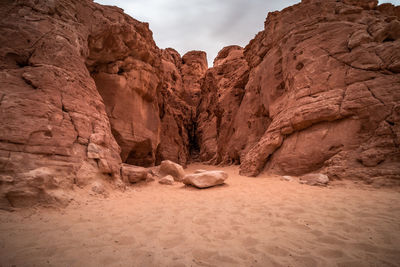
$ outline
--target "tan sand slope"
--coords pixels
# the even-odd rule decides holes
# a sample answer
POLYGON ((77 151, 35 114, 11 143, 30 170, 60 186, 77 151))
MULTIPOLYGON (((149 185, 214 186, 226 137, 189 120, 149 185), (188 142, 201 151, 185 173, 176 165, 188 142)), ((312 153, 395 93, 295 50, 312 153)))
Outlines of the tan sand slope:
MULTIPOLYGON (((168 186, 156 183, 133 187, 124 193, 114 193, 109 198, 91 197, 86 200, 77 195, 74 202, 64 210, 52 210, 40 208, 13 212, 0 211, 0 266, 216 266, 399 266, 400 256, 400 192, 395 190, 375 189, 368 187, 358 188, 353 184, 348 183, 325 188, 313 187, 262 175, 257 178, 239 177, 237 167, 221 168, 230 174, 226 185, 204 190, 199 190, 179 184, 168 186)), ((186 170, 187 174, 197 169, 216 169, 210 166, 192 165, 186 170)))

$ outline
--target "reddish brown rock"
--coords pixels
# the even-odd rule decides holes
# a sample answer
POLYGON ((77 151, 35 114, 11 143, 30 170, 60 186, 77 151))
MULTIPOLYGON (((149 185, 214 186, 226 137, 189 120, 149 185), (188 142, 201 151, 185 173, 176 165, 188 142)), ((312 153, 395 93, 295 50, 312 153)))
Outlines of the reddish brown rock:
MULTIPOLYGON (((279 12, 270 13, 265 23, 265 29, 256 36, 245 49, 245 55, 251 68, 244 98, 238 112, 239 121, 250 121, 255 113, 248 110, 265 109, 272 123, 266 125, 266 133, 258 134, 258 140, 254 146, 255 139, 243 137, 248 143, 253 144, 248 152, 244 149, 241 155, 241 174, 255 176, 264 169, 282 174, 299 175, 323 169, 333 178, 357 178, 389 184, 400 183, 400 154, 398 139, 398 126, 400 122, 396 116, 395 107, 400 103, 400 77, 398 67, 400 63, 399 50, 398 19, 376 11, 376 1, 303 1, 302 3, 279 12)), ((250 134, 250 129, 244 136, 250 134)))
POLYGON ((187 86, 192 84, 196 85, 195 81, 205 73, 205 68, 198 68, 189 74, 187 65, 191 63, 195 66, 202 66, 204 65, 192 63, 196 59, 195 55, 199 56, 198 62, 203 58, 203 54, 198 51, 190 52, 183 57, 190 56, 188 62, 184 62, 177 51, 169 48, 162 51, 162 88, 159 92, 159 104, 161 123, 160 144, 157 150, 157 164, 166 159, 171 160, 184 166, 190 161, 190 147, 194 136, 193 119, 195 115, 195 107, 191 99, 188 97, 193 89, 187 86), (184 80, 183 69, 185 69, 185 82, 184 80))
POLYGON ((71 189, 74 182, 92 179, 94 173, 111 175, 115 183, 119 183, 120 148, 112 135, 109 122, 102 99, 85 65, 85 60, 90 52, 88 44, 89 35, 98 34, 102 26, 111 24, 111 20, 120 20, 121 25, 129 25, 133 20, 125 16, 118 8, 104 7, 85 1, 59 1, 55 2, 39 1, 34 3, 30 1, 1 2, 0 11, 2 15, 0 41, 0 96, 0 176, 12 176, 14 181, 0 184, 1 197, 7 199, 11 205, 28 204, 32 201, 50 202, 55 199, 61 199, 62 195, 54 193, 56 188, 66 190, 71 189), (47 167, 49 173, 55 173, 48 184, 40 174, 31 175, 35 170, 47 167), (88 152, 88 144, 93 149, 88 152))
POLYGON ((205 73, 208 68, 206 53, 202 51, 191 51, 182 56, 182 63, 180 69, 182 75, 183 85, 185 89, 186 98, 186 102, 190 105, 196 108, 200 100, 201 90, 201 83, 205 73))
MULTIPOLYGON (((189 156, 189 130, 191 126, 191 109, 184 100, 187 95, 182 80, 179 60, 172 55, 170 60, 178 71, 176 81, 181 80, 180 91, 163 92, 167 73, 161 51, 154 43, 148 24, 139 22, 126 15, 119 8, 102 6, 89 1, 28 1, 0 2, 1 23, 0 50, 0 174, 2 181, 0 185, 0 197, 8 200, 1 202, 13 205, 38 201, 50 202, 61 197, 54 189, 69 190, 73 184, 83 187, 100 178, 112 182, 116 188, 121 187, 120 170, 121 162, 144 166, 154 165, 157 160, 169 159, 187 164, 189 156), (61 177, 50 181, 38 175, 30 175, 33 171, 44 167, 61 177), (162 136, 170 148, 169 152, 158 152, 162 136), (175 138, 178 142, 169 142, 175 138)), ((202 74, 195 71, 195 81, 202 74)))
POLYGON ((146 168, 127 164, 122 164, 121 167, 121 174, 122 178, 125 183, 135 183, 143 181, 145 181, 150 178, 150 170, 146 168))
POLYGON ((220 51, 214 62, 214 66, 207 71, 201 90, 201 99, 197 111, 197 128, 196 135, 200 150, 200 160, 209 162, 215 164, 223 163, 227 164, 235 162, 238 162, 239 158, 236 152, 235 148, 240 145, 237 139, 233 137, 236 131, 242 130, 233 126, 234 119, 243 97, 244 93, 244 87, 247 82, 248 76, 248 67, 243 55, 243 48, 236 46, 229 46, 220 51))

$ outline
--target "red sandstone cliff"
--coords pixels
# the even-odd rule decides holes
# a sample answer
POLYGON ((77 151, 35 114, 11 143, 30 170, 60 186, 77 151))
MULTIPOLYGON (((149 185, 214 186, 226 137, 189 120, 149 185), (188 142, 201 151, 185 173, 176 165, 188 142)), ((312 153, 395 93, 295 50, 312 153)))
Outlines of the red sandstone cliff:
MULTIPOLYGON (((298 175, 317 171, 326 173, 332 178, 360 179, 379 184, 399 184, 400 172, 399 125, 400 113, 400 20, 395 16, 398 8, 388 5, 377 7, 377 1, 327 1, 309 0, 277 12, 270 13, 265 23, 265 29, 254 38, 245 49, 244 54, 250 68, 249 76, 244 95, 231 126, 233 143, 227 146, 225 154, 221 155, 214 151, 206 158, 229 158, 224 162, 240 162, 240 174, 250 176, 257 176, 262 170, 282 174, 298 175)), ((217 83, 224 82, 222 77, 213 82, 214 98, 225 88, 217 83)), ((206 123, 200 118, 202 124, 215 124, 212 116, 206 123)), ((209 138, 213 143, 211 147, 215 145, 215 138, 209 138)), ((203 146, 208 147, 207 140, 203 146)))
POLYGON ((1 23, 0 32, 0 84, 0 197, 2 204, 19 206, 36 202, 68 201, 67 191, 77 185, 82 187, 94 184, 101 187, 123 187, 120 177, 121 162, 143 166, 150 166, 164 159, 170 159, 185 165, 189 161, 189 142, 194 130, 190 130, 194 107, 185 90, 198 90, 199 82, 205 71, 207 64, 204 52, 189 52, 186 65, 178 54, 167 58, 154 42, 148 24, 137 21, 122 12, 119 8, 98 5, 89 1, 30 1, 0 2, 1 23), (195 66, 192 71, 185 69, 188 64, 195 66))
POLYGON ((172 49, 161 50, 157 47, 147 24, 136 21, 115 7, 106 7, 87 1, 37 1, 22 0, 0 2, 0 193, 1 205, 23 206, 36 202, 68 202, 68 191, 75 186, 118 188, 124 187, 120 178, 121 162, 143 166, 152 166, 167 158, 185 166, 198 151, 201 160, 216 164, 241 164, 241 174, 254 176, 264 170, 275 173, 297 175, 316 171, 326 173, 332 178, 360 179, 379 184, 399 184, 400 172, 400 33, 399 8, 388 4, 377 6, 377 1, 361 0, 308 0, 279 12, 270 13, 261 32, 244 49, 232 45, 221 51, 208 71, 205 52, 192 51, 182 57, 172 49))

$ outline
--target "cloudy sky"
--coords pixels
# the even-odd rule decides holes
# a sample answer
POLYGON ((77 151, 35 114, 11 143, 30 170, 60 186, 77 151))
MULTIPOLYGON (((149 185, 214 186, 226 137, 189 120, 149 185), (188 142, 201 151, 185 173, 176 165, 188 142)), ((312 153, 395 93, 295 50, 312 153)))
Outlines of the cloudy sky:
MULTIPOLYGON (((209 65, 211 65, 219 50, 228 45, 234 44, 244 46, 252 39, 257 32, 263 29, 263 24, 267 15, 271 11, 280 10, 286 7, 300 2, 300 0, 282 0, 278 1, 272 0, 95 0, 95 2, 108 5, 115 5, 124 9, 125 12, 138 20, 150 23, 150 28, 153 32, 153 36, 157 44, 161 48, 171 47, 175 49, 182 55, 191 50, 202 50, 207 52, 209 65)), ((400 0, 381 1, 379 3, 389 2, 400 6, 400 0)))

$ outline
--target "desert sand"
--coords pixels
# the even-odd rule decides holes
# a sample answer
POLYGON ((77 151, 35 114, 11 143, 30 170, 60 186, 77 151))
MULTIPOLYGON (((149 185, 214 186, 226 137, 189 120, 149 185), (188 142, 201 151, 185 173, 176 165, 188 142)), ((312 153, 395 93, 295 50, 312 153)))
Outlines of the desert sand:
POLYGON ((400 191, 396 189, 379 189, 350 182, 336 182, 327 187, 316 187, 281 180, 278 176, 268 176, 263 174, 256 178, 239 177, 237 167, 217 167, 195 164, 188 167, 186 174, 198 169, 220 169, 228 172, 229 177, 225 185, 202 190, 176 183, 172 186, 155 183, 131 186, 126 192, 113 192, 108 198, 76 192, 74 199, 68 207, 59 209, 38 207, 10 212, 0 210, 0 266, 398 266, 400 258, 400 191))

